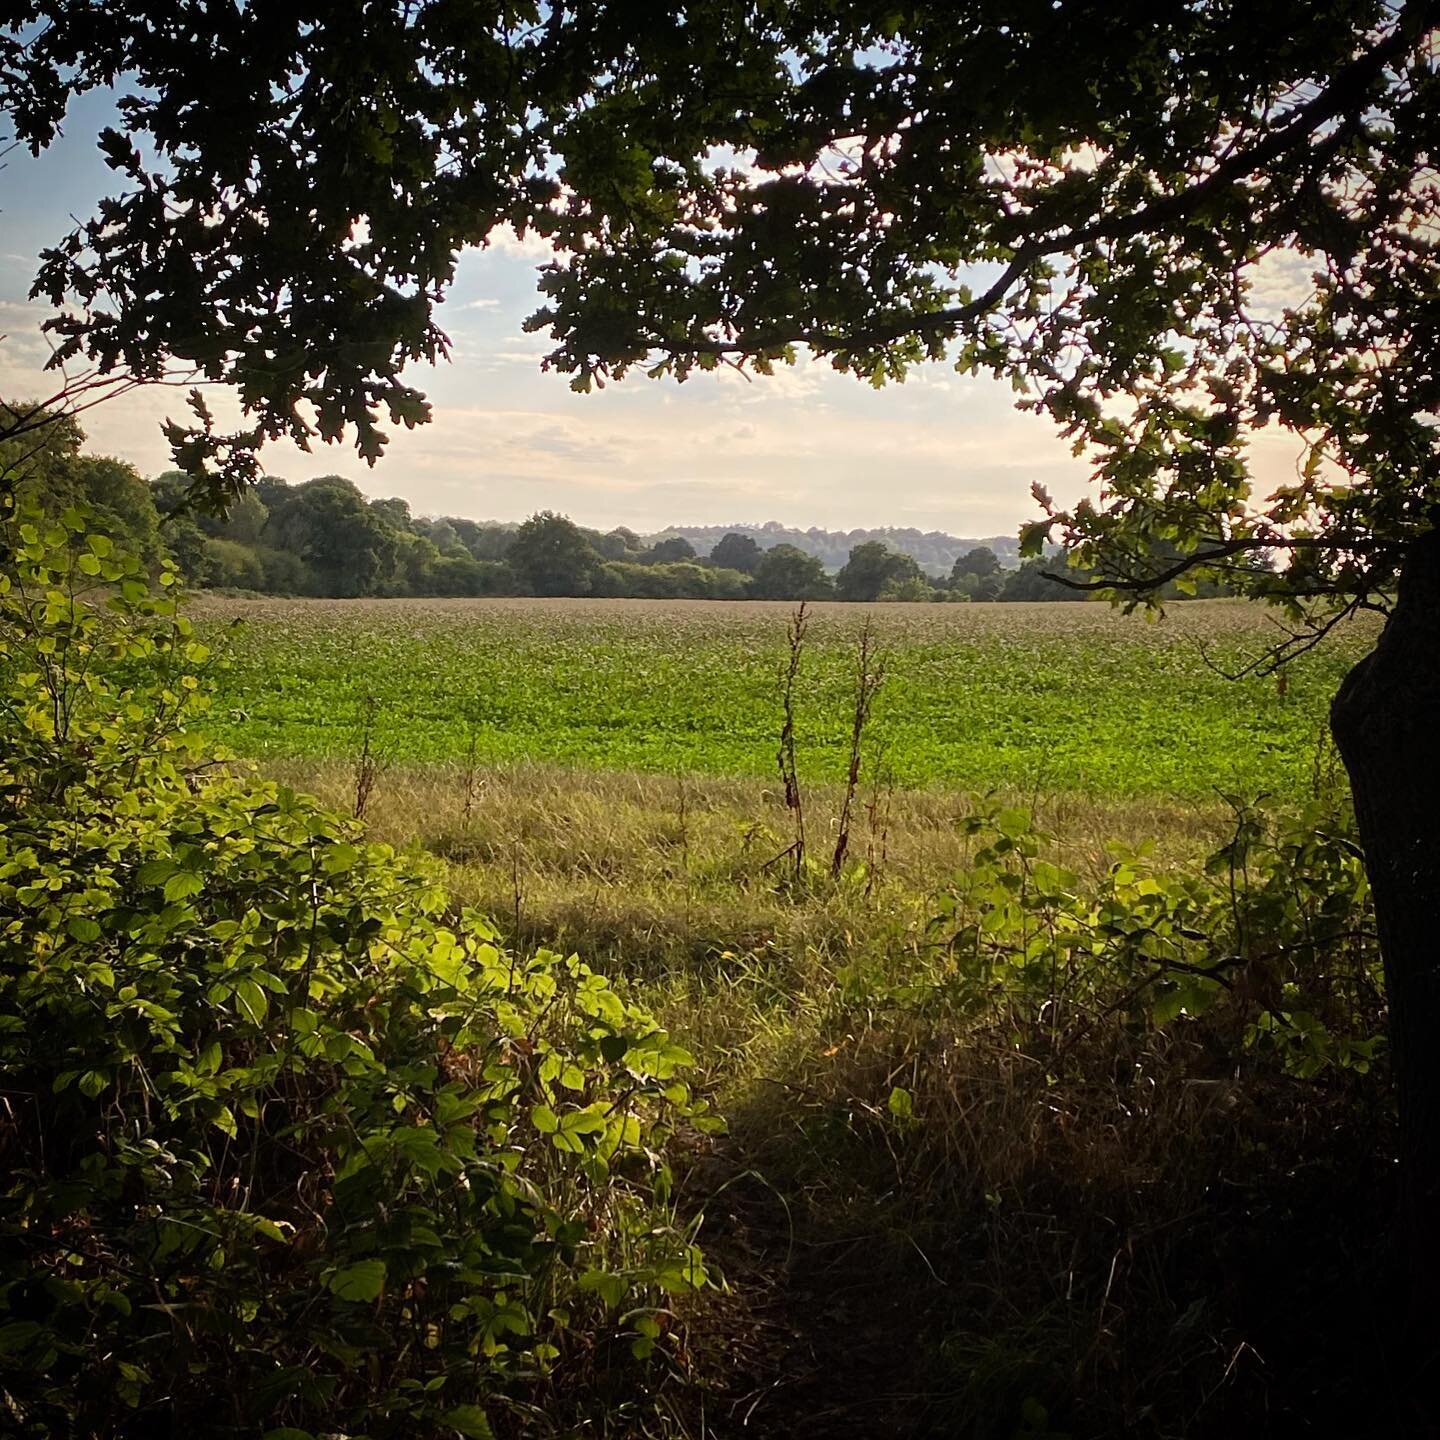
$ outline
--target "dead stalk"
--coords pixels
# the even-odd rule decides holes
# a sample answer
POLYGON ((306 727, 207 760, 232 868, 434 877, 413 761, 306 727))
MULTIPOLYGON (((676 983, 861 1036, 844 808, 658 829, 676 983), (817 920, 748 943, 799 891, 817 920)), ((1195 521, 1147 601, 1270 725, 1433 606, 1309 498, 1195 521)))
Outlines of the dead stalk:
POLYGON ((363 820, 379 780, 389 767, 389 761, 376 739, 376 727, 381 705, 375 696, 366 696, 362 705, 359 745, 354 764, 354 786, 353 815, 356 820, 363 820))
POLYGON ((884 682, 886 667, 885 657, 876 644, 871 620, 867 617, 859 639, 856 655, 856 674, 849 757, 845 792, 831 864, 831 878, 839 879, 848 853, 855 796, 860 782, 865 730, 871 717, 874 700, 884 682))
POLYGON ((807 606, 802 600, 792 616, 787 628, 788 659, 782 686, 783 721, 777 754, 777 761, 784 792, 784 802, 792 820, 794 839, 782 856, 788 855, 792 862, 794 881, 797 887, 803 882, 806 850, 803 796, 798 775, 795 735, 795 694, 809 621, 807 606))

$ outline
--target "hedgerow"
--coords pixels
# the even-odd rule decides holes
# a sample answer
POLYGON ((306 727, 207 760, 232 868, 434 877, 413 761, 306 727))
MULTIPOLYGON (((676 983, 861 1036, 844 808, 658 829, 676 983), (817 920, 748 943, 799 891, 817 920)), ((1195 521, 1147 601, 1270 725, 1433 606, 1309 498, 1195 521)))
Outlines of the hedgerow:
POLYGON ((190 729, 205 709, 208 656, 182 612, 169 571, 157 586, 73 510, 57 522, 21 515, 4 521, 0 597, 0 1429, 23 1436, 344 1435, 551 1433, 602 1395, 601 1373, 664 1372, 682 1351, 666 1302, 707 1283, 700 1253, 670 1212, 666 1143, 677 1125, 714 1125, 684 1080, 691 1056, 573 955, 507 953, 481 916, 454 912, 430 862, 367 842, 359 826, 230 764, 190 729))

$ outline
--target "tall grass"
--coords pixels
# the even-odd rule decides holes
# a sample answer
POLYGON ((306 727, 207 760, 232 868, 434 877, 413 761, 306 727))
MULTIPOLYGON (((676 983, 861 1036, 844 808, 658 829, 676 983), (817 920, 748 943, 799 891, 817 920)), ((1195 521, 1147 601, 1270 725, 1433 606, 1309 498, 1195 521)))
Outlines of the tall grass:
MULTIPOLYGON (((478 805, 459 766, 391 770, 371 809, 372 832, 444 856, 455 891, 519 933, 580 950, 659 1014, 698 1056, 703 1090, 729 1118, 731 1134, 681 1164, 680 1193, 731 1288, 691 1314, 691 1356, 710 1386, 686 1389, 674 1423, 691 1435, 1285 1435, 1302 1433, 1337 1395, 1357 1418, 1391 1355, 1385 1308, 1389 1109, 1382 1077, 1330 1064, 1308 1078, 1255 1028, 1280 984, 1292 1009, 1302 988, 1319 1014, 1327 984, 1378 1026, 1377 997, 1344 977, 1374 960, 1365 935, 1309 948, 1286 941, 1283 974, 1266 940, 1294 931, 1306 857, 1297 851, 1263 884, 1257 850, 1237 852, 1232 808, 1038 795, 973 799, 934 791, 888 791, 883 883, 860 858, 796 887, 767 864, 793 832, 782 788, 757 782, 508 766, 487 768, 478 805), (968 932, 949 901, 982 866, 985 836, 967 832, 966 814, 1033 803, 1043 831, 1026 863, 1065 867, 1086 895, 1111 884, 1120 851, 1138 849, 1165 885, 1230 887, 1230 873, 1205 874, 1206 857, 1230 854, 1238 891, 1258 898, 1214 953, 1242 945, 1250 984, 1220 988, 1209 1012, 1165 1024, 1099 983, 1058 1027, 1049 998, 966 989, 968 932)), ((853 796, 845 785, 806 788, 807 831, 834 839, 853 796)), ((345 793, 345 770, 286 768, 306 788, 345 793)), ((1056 920, 1038 915, 1022 943, 1029 945, 1056 920)))

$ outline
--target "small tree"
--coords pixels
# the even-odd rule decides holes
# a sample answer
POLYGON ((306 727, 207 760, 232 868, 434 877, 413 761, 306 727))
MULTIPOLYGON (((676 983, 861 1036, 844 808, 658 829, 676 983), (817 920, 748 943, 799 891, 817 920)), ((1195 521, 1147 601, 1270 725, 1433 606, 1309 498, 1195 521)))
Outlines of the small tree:
POLYGON ((658 541, 641 557, 644 563, 657 564, 669 564, 693 560, 696 556, 696 552, 692 544, 683 536, 668 536, 658 541))
POLYGON ((804 600, 828 598, 833 594, 833 586, 820 561, 792 545, 782 543, 764 551, 752 578, 752 592, 759 599, 804 600))
POLYGON ((972 549, 955 560, 950 577, 953 584, 965 576, 972 576, 979 580, 1001 573, 1000 561, 991 548, 987 546, 980 546, 972 549))
POLYGON ((918 565, 910 556, 890 550, 883 542, 872 541, 860 544, 851 549, 847 563, 836 576, 835 587, 838 597, 845 601, 866 602, 876 601, 890 587, 903 587, 906 583, 922 579, 918 565))

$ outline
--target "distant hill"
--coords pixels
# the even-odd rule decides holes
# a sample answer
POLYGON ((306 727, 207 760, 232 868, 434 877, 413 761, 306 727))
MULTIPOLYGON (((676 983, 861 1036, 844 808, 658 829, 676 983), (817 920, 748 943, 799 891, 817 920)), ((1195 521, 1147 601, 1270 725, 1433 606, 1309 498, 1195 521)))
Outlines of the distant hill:
POLYGON ((703 557, 727 533, 750 535, 763 550, 786 542, 821 560, 829 572, 838 571, 845 563, 853 546, 877 540, 914 558, 924 572, 932 576, 949 576, 955 559, 980 545, 991 547, 1004 567, 1012 570, 1020 565, 1016 535, 964 538, 937 531, 924 532, 915 528, 882 527, 841 532, 812 527, 803 531, 772 521, 757 525, 747 524, 668 527, 650 538, 657 539, 678 534, 688 540, 703 557))

